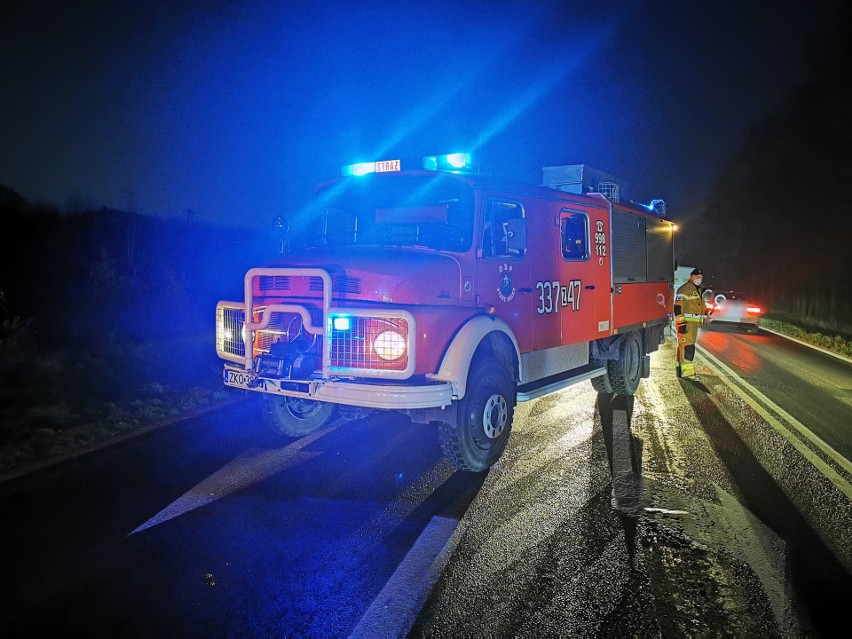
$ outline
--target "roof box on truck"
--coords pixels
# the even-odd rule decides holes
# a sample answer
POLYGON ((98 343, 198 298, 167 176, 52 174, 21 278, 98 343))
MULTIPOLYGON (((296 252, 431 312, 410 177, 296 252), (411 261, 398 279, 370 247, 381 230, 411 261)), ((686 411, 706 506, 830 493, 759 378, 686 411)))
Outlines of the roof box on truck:
POLYGON ((543 186, 567 192, 581 194, 600 193, 615 203, 625 197, 626 184, 620 179, 583 164, 575 164, 573 165, 551 166, 542 168, 543 186))

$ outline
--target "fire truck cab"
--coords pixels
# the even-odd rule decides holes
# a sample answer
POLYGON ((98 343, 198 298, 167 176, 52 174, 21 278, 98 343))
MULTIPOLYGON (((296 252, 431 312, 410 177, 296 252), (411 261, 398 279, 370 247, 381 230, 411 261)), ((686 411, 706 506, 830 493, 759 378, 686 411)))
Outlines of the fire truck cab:
POLYGON ((320 185, 308 206, 290 218, 295 234, 308 238, 300 249, 245 273, 243 300, 217 304, 217 353, 224 361, 224 384, 263 396, 273 429, 287 436, 301 436, 326 424, 336 414, 352 419, 378 408, 403 411, 414 421, 438 427, 443 455, 459 469, 478 472, 493 466, 507 446, 516 402, 530 400, 588 379, 599 392, 633 395, 649 370, 649 353, 658 349, 671 312, 673 289, 673 231, 661 200, 648 207, 623 200, 618 180, 582 165, 544 167, 541 187, 467 173, 468 155, 428 157, 417 170, 407 170, 398 159, 348 167, 341 178, 320 185))

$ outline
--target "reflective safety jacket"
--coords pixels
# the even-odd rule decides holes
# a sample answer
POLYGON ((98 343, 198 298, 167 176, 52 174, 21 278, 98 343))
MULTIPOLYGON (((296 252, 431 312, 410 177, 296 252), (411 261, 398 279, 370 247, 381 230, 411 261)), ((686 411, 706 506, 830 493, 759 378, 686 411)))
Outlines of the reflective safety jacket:
POLYGON ((678 288, 675 297, 674 306, 675 322, 679 324, 683 322, 692 322, 701 323, 706 313, 706 307, 700 290, 690 279, 678 288))

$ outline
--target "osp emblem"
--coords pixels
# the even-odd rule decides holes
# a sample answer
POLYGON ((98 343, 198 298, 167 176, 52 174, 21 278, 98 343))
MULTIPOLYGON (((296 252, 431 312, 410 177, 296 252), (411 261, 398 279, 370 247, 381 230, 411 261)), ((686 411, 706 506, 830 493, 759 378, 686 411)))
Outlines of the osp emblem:
POLYGON ((504 264, 499 267, 500 277, 500 282, 498 290, 498 297, 504 302, 508 302, 512 300, 517 292, 512 282, 511 277, 512 266, 508 264, 504 264))

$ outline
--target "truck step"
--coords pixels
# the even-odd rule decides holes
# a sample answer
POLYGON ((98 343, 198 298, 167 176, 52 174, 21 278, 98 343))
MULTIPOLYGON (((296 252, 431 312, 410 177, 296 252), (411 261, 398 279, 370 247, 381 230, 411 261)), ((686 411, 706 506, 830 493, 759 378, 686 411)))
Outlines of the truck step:
POLYGON ((597 377, 606 373, 606 368, 595 364, 589 364, 568 371, 518 386, 516 397, 518 402, 529 401, 562 389, 571 385, 597 377))

